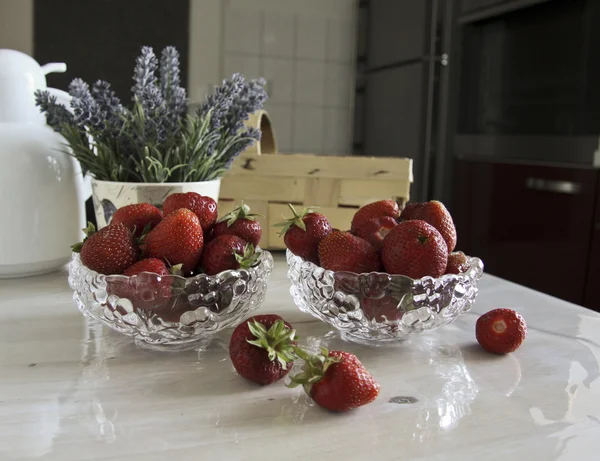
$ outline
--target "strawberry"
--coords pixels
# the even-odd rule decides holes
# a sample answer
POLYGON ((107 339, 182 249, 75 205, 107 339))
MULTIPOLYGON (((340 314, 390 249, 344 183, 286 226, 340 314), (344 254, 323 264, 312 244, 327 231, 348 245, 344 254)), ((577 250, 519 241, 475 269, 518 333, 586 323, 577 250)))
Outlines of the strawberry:
POLYGON ((305 361, 302 373, 293 377, 289 387, 303 386, 307 394, 320 406, 334 412, 345 412, 373 402, 378 397, 380 390, 380 385, 364 367, 355 355, 344 351, 329 351, 322 349, 321 354, 311 355, 299 348, 295 348, 297 355, 305 361))
POLYGON ((193 211, 199 219, 201 227, 205 231, 209 230, 216 223, 217 217, 217 203, 211 198, 207 196, 203 196, 194 192, 188 192, 186 193, 176 193, 171 195, 166 198, 163 204, 163 213, 166 216, 178 209, 184 208, 193 211))
POLYGON ((455 226, 452 218, 449 212, 446 208, 443 203, 434 200, 424 203, 418 205, 413 211, 408 213, 409 218, 404 218, 407 219, 421 220, 428 223, 437 229, 441 234, 446 242, 449 253, 453 252, 456 246, 457 236, 455 226))
POLYGON ((288 204, 294 216, 283 223, 276 224, 275 227, 283 227, 280 236, 284 235, 284 242, 286 246, 291 252, 305 260, 318 264, 318 246, 320 241, 332 231, 330 223, 324 215, 314 212, 310 208, 306 209, 299 215, 291 204, 288 204))
POLYGON ((412 220, 399 223, 385 238, 381 254, 383 264, 387 272, 391 274, 399 274, 416 279, 426 276, 438 277, 445 273, 448 257, 447 245, 441 234, 432 226, 424 221, 412 220))
POLYGON ((177 209, 162 220, 146 237, 143 245, 147 256, 160 259, 171 265, 181 264, 184 274, 188 275, 192 273, 198 264, 202 255, 203 245, 203 234, 199 219, 193 212, 187 209, 177 209))
POLYGON ((366 318, 373 321, 379 322, 400 320, 403 315, 403 311, 398 309, 400 301, 392 296, 387 295, 380 299, 364 298, 361 302, 361 308, 366 318))
POLYGON ((379 271, 381 268, 381 262, 377 250, 366 241, 347 232, 332 232, 319 243, 318 251, 321 267, 334 271, 344 271, 358 273, 365 273, 379 271))
POLYGON ((245 204, 235 209, 230 213, 222 217, 213 228, 211 239, 223 235, 235 235, 257 247, 262 235, 262 230, 260 225, 256 219, 256 214, 250 213, 250 208, 245 204))
POLYGON ((354 235, 370 243, 376 250, 380 250, 383 245, 383 241, 386 235, 398 224, 396 220, 389 216, 382 216, 373 218, 363 224, 355 230, 354 235))
POLYGON ((114 213, 110 222, 112 224, 122 224, 135 233, 135 237, 140 237, 144 232, 153 228, 162 220, 163 216, 162 212, 154 206, 148 203, 139 203, 137 204, 127 205, 120 208, 114 213))
POLYGON ((227 270, 235 270, 241 268, 248 268, 254 264, 258 257, 258 253, 256 253, 253 245, 248 243, 235 235, 222 235, 212 239, 206 246, 202 258, 202 267, 205 273, 209 275, 214 275, 227 270))
POLYGON ((518 313, 510 309, 500 308, 488 312, 480 317, 476 323, 476 336, 477 340, 482 347, 489 352, 500 354, 506 354, 515 351, 523 342, 527 333, 527 327, 524 318, 518 313))
POLYGON ((351 225, 351 230, 354 234, 357 230, 357 229, 372 219, 387 216, 394 218, 398 218, 400 213, 398 204, 393 200, 383 200, 381 201, 371 203, 360 208, 353 217, 351 225))
POLYGON ((451 253, 448 257, 448 262, 446 270, 446 274, 459 274, 465 272, 469 269, 469 259, 464 253, 459 251, 451 253))
POLYGON ((230 358, 235 369, 242 377, 256 383, 264 385, 273 383, 287 375, 292 367, 295 356, 293 349, 295 342, 295 331, 290 324, 286 322, 278 315, 259 315, 251 318, 238 325, 233 332, 230 340, 229 349, 230 358))
POLYGON ((407 220, 418 219, 414 217, 415 213, 422 207, 424 203, 420 202, 414 202, 406 205, 402 211, 400 217, 403 220, 407 220))
POLYGON ((75 244, 71 247, 74 252, 80 253, 81 261, 86 267, 101 274, 109 275, 112 274, 122 274, 126 268, 132 265, 138 258, 138 251, 132 231, 122 224, 109 225, 96 232, 94 224, 88 223, 88 227, 84 231, 87 235, 83 242, 75 244))
POLYGON ((169 270, 166 265, 162 260, 155 258, 147 258, 139 261, 130 266, 124 271, 124 275, 128 276, 132 276, 137 275, 143 272, 155 273, 161 276, 165 276, 170 274, 169 270))

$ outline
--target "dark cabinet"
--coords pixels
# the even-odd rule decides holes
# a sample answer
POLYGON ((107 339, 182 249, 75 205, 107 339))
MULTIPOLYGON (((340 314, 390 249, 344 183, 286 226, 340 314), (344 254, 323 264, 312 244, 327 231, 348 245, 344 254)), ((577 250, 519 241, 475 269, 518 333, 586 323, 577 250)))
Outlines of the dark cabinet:
MULTIPOLYGON (((599 296, 591 290, 588 269, 597 192, 597 173, 594 169, 552 167, 464 160, 458 159, 455 164, 455 185, 452 210, 457 228, 459 249, 482 258, 489 273, 578 304, 596 302, 596 307, 600 307, 599 296)), ((600 239, 595 240, 596 259, 592 269, 596 275, 592 285, 600 281, 600 239)))
POLYGON ((589 266, 588 270, 584 305, 597 311, 600 311, 600 199, 597 199, 595 215, 593 225, 591 248, 589 260, 589 266))
POLYGON ((498 5, 496 4, 504 3, 508 0, 461 0, 460 5, 461 13, 468 13, 488 7, 498 5))
POLYGON ((371 0, 369 10, 368 66, 370 69, 393 65, 407 61, 421 58, 425 52, 427 32, 430 19, 428 15, 429 2, 422 0, 371 0))

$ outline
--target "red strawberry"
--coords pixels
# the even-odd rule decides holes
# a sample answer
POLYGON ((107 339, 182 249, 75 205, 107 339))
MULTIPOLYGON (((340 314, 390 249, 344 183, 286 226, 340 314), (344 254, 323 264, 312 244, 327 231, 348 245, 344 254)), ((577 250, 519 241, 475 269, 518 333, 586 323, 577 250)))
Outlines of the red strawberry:
POLYGON ((459 274, 465 272, 469 269, 469 259, 464 253, 459 251, 451 253, 448 257, 448 262, 446 270, 446 274, 459 274))
POLYGON ((258 255, 255 251, 254 246, 234 235, 222 235, 210 241, 205 247, 202 258, 202 267, 205 273, 209 275, 214 275, 227 270, 235 270, 241 268, 247 268, 256 262, 258 255))
POLYGON ((403 220, 407 220, 418 219, 414 217, 416 212, 417 213, 424 204, 425 203, 419 202, 413 202, 415 203, 410 203, 405 206, 401 213, 400 218, 403 220))
POLYGON ((211 238, 217 237, 221 235, 235 235, 257 247, 262 235, 262 230, 260 225, 256 219, 256 214, 250 213, 250 208, 244 204, 221 218, 214 227, 211 238))
POLYGON ((112 217, 110 224, 122 224, 132 231, 135 231, 135 236, 139 238, 145 230, 147 231, 153 228, 162 220, 163 216, 162 212, 154 206, 148 203, 141 203, 137 204, 127 205, 118 209, 112 217))
POLYGON ((155 258, 147 258, 139 261, 130 266, 124 271, 124 275, 128 276, 132 276, 137 275, 143 272, 155 273, 161 276, 165 276, 170 274, 169 270, 166 265, 162 260, 155 258))
POLYGON ((409 213, 410 219, 421 220, 427 222, 438 230, 441 234, 446 242, 449 253, 453 252, 456 246, 457 236, 455 226, 452 218, 449 212, 441 202, 433 200, 422 204, 414 209, 412 213, 409 213))
POLYGON ((381 249, 383 245, 383 241, 386 235, 398 224, 396 220, 389 216, 380 216, 382 217, 373 218, 368 221, 355 230, 354 235, 367 241, 377 250, 381 249))
POLYGON ((122 224, 110 225, 101 229, 96 232, 94 225, 88 222, 88 227, 84 230, 87 236, 82 243, 78 243, 72 246, 73 251, 80 253, 81 261, 86 267, 99 273, 107 275, 114 274, 122 274, 126 268, 132 265, 138 258, 138 249, 135 243, 134 235, 127 227, 122 224))
POLYGON ((334 271, 345 271, 357 273, 367 273, 381 270, 381 263, 379 255, 376 249, 366 241, 347 232, 332 232, 319 243, 318 251, 321 267, 334 271))
POLYGON ((284 235, 284 243, 289 250, 296 255, 308 261, 318 264, 318 246, 320 241, 332 231, 330 223, 324 215, 316 213, 309 209, 306 209, 299 215, 290 203, 289 206, 294 216, 283 223, 276 224, 276 226, 283 228, 280 235, 284 235))
POLYGON ((229 352, 232 363, 237 372, 243 377, 253 382, 264 385, 273 383, 287 375, 292 367, 295 356, 293 350, 295 342, 295 331, 290 324, 286 322, 278 315, 258 315, 241 323, 232 334, 229 346, 229 352))
POLYGON ((403 314, 402 310, 397 309, 400 302, 398 299, 388 295, 387 295, 380 299, 364 298, 361 302, 361 308, 365 316, 369 320, 373 320, 377 322, 392 321, 400 320, 402 318, 403 314))
POLYGON ((320 406, 334 412, 345 412, 373 402, 378 397, 380 390, 380 385, 364 367, 355 355, 344 351, 328 351, 322 348, 321 355, 312 356, 296 347, 297 355, 305 361, 303 372, 293 377, 289 387, 302 385, 309 396, 320 406))
POLYGON ((384 267, 388 273, 404 275, 416 279, 426 276, 439 277, 445 273, 448 257, 447 245, 441 234, 435 228, 424 221, 411 220, 401 222, 385 238, 381 254, 384 267))
POLYGON ((386 216, 394 218, 398 218, 400 213, 398 204, 393 200, 384 200, 371 203, 360 208, 353 217, 351 225, 351 231, 354 232, 371 219, 386 216))
POLYGON ((488 312, 480 317, 476 323, 476 336, 477 340, 482 347, 489 352, 500 354, 506 354, 515 351, 521 345, 525 338, 527 333, 527 327, 524 318, 518 313, 510 309, 500 308, 488 312))
POLYGON ((181 264, 184 274, 189 275, 197 266, 202 255, 203 245, 203 232, 198 217, 191 211, 187 209, 178 209, 167 216, 148 234, 144 242, 145 252, 148 257, 162 259, 171 266, 181 264))
POLYGON ((184 208, 192 211, 198 216, 202 229, 206 231, 210 229, 216 222, 217 218, 217 204, 212 198, 192 192, 186 193, 176 193, 168 196, 163 203, 163 213, 166 216, 178 209, 184 208))

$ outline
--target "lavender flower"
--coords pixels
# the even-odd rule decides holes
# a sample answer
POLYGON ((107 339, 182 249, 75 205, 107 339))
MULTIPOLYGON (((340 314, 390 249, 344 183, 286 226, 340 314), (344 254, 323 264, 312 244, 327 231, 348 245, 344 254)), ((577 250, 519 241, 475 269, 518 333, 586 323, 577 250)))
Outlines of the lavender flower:
POLYGON ((118 127, 122 126, 122 116, 124 112, 124 109, 119 99, 111 88, 110 82, 99 80, 93 85, 91 93, 100 110, 106 114, 106 120, 108 124, 114 127, 118 127))
POLYGON ((153 50, 151 47, 145 46, 141 49, 141 55, 136 60, 136 64, 134 70, 134 81, 136 82, 132 89, 134 94, 141 101, 146 95, 148 88, 156 86, 157 80, 155 73, 158 66, 158 62, 153 50))
POLYGON ((36 106, 40 107, 40 110, 45 113, 47 124, 52 127, 55 131, 60 132, 61 128, 64 124, 72 124, 74 120, 73 116, 63 104, 58 104, 57 102, 56 96, 50 95, 48 91, 37 90, 35 93, 35 100, 36 106))
POLYGON ((244 151, 255 143, 261 139, 261 131, 257 129, 252 127, 247 130, 240 136, 239 141, 235 145, 228 153, 226 161, 224 165, 224 169, 229 169, 235 159, 244 151))
POLYGON ((180 69, 179 54, 175 48, 171 46, 167 46, 161 53, 160 72, 160 79, 161 89, 167 100, 168 100, 170 95, 169 93, 171 88, 175 88, 180 86, 180 69))
POLYGON ((77 78, 72 81, 69 86, 69 93, 72 97, 71 106, 73 110, 74 120, 77 125, 81 127, 88 125, 95 130, 102 131, 105 127, 106 113, 100 109, 98 105, 92 96, 89 89, 89 85, 81 79, 77 78))

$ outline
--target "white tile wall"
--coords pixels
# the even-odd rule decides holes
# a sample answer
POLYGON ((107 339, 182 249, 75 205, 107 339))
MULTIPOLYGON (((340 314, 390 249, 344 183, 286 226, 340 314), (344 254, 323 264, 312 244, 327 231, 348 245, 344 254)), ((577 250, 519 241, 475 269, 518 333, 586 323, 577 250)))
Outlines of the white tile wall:
POLYGON ((225 17, 225 48, 226 52, 241 53, 254 55, 259 53, 260 47, 261 23, 261 11, 250 8, 228 8, 225 17))
POLYGON ((267 80, 269 88, 269 100, 274 103, 281 104, 291 104, 294 99, 294 86, 295 74, 294 65, 295 63, 293 59, 287 59, 262 57, 262 76, 267 80))
POLYGON ((293 135, 292 139, 294 152, 311 153, 323 153, 324 127, 324 111, 320 108, 301 107, 297 106, 295 110, 294 119, 293 135))
POLYGON ((267 103, 265 109, 267 110, 272 121, 275 134, 280 152, 293 152, 292 133, 293 111, 291 105, 276 105, 272 103, 267 103))
POLYGON ((355 82, 355 78, 353 73, 354 67, 348 64, 326 63, 326 69, 325 102, 327 106, 344 107, 352 107, 355 90, 354 86, 355 82))
POLYGON ((349 154, 351 150, 352 138, 351 134, 352 122, 352 115, 347 109, 341 108, 326 108, 324 122, 324 143, 325 153, 336 154, 349 154))
POLYGON ((297 48, 297 58, 313 59, 325 61, 326 57, 327 35, 327 18, 315 16, 297 16, 296 38, 297 48))
POLYGON ((225 57, 224 64, 224 69, 225 77, 227 78, 231 77, 233 73, 241 73, 248 78, 257 78, 263 75, 260 68, 260 58, 257 56, 229 55, 225 57))
POLYGON ((268 82, 269 100, 265 107, 269 112, 278 141, 280 151, 333 154, 349 154, 351 150, 355 76, 355 18, 358 0, 226 0, 224 12, 225 43, 222 64, 223 77, 228 77, 234 72, 240 72, 249 77, 264 76, 268 82))
POLYGON ((301 61, 296 61, 296 65, 295 72, 296 76, 295 95, 295 103, 303 105, 323 105, 323 101, 325 94, 325 62, 301 61))
POLYGON ((281 57, 290 58, 294 58, 294 45, 295 21, 294 14, 290 13, 274 11, 264 11, 264 29, 262 32, 262 53, 267 56, 281 57))

